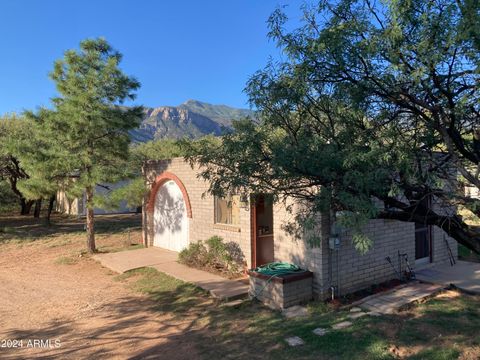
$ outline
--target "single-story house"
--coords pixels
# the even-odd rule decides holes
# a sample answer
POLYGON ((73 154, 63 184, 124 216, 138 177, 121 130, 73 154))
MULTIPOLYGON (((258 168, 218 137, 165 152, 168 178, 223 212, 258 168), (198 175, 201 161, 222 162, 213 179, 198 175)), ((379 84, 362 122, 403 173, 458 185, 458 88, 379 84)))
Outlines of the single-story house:
MULTIPOLYGON (((86 216, 86 196, 84 192, 81 197, 69 198, 65 191, 58 191, 56 195, 56 206, 55 210, 60 213, 71 215, 86 216)), ((96 207, 94 209, 94 214, 98 215, 103 214, 118 214, 133 213, 137 212, 137 208, 129 208, 126 201, 121 201, 119 208, 108 210, 96 207)), ((103 186, 97 185, 95 188, 95 194, 105 195, 114 190, 124 186, 129 182, 127 179, 126 181, 122 181, 112 184, 107 184, 103 186)))
POLYGON ((407 265, 404 257, 398 254, 407 254, 411 266, 416 268, 449 262, 450 254, 457 258, 457 243, 437 227, 391 220, 371 220, 363 230, 374 242, 373 247, 363 256, 354 247, 350 233, 345 229, 340 232, 337 246, 329 245, 330 219, 325 216, 320 219, 320 232, 325 240, 316 247, 312 247, 305 241, 299 240, 286 231, 284 225, 292 221, 294 214, 286 210, 286 204, 267 201, 267 196, 259 196, 255 202, 243 201, 237 196, 218 198, 207 193, 208 185, 203 179, 198 177, 198 168, 192 167, 182 157, 166 160, 145 162, 144 174, 149 191, 145 200, 143 222, 145 246, 156 246, 178 252, 192 243, 215 235, 221 236, 226 242, 234 242, 241 251, 246 267, 251 268, 273 261, 291 262, 313 273, 313 291, 317 298, 329 297, 332 286, 341 296, 397 277, 400 265, 404 271, 407 265), (386 261, 388 256, 392 263, 386 261))

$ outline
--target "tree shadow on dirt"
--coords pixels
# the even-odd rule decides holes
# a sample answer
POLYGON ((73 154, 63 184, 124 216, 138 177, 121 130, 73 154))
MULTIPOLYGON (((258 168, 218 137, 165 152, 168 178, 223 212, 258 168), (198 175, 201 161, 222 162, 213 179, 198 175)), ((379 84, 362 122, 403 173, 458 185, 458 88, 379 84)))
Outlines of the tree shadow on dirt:
MULTIPOLYGON (((34 240, 41 237, 53 235, 57 236, 67 234, 80 233, 85 231, 85 219, 76 217, 57 214, 52 215, 52 224, 48 227, 42 219, 24 216, 4 215, 0 216, 0 242, 12 240, 34 240)), ((95 230, 97 234, 111 234, 120 233, 129 230, 137 230, 141 229, 141 214, 116 214, 112 215, 95 215, 95 230)))
POLYGON ((191 320, 178 321, 165 316, 161 316, 152 309, 153 304, 150 300, 137 297, 121 298, 114 304, 107 304, 98 309, 94 309, 90 313, 78 314, 78 318, 73 320, 57 320, 41 328, 3 330, 2 338, 15 339, 43 339, 60 340, 62 345, 58 348, 46 349, 2 349, 2 359, 34 358, 41 359, 68 359, 87 358, 91 359, 114 358, 129 358, 134 353, 148 347, 153 347, 153 343, 169 343, 171 337, 176 340, 169 348, 166 344, 160 358, 166 358, 176 359, 178 342, 182 343, 187 340, 182 338, 188 332, 192 322, 191 320))

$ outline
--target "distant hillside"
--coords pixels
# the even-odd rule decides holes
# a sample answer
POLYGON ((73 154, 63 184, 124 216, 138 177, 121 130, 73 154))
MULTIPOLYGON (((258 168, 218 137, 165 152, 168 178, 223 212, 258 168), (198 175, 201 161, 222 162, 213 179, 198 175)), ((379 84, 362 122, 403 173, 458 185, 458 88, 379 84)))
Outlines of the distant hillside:
POLYGON ((197 138, 209 134, 220 135, 227 129, 231 127, 232 120, 237 120, 254 114, 251 110, 234 108, 224 105, 214 105, 194 100, 189 100, 178 106, 163 106, 155 108, 145 108, 145 116, 140 127, 131 133, 134 141, 143 142, 165 138, 180 138, 184 137, 193 138, 197 138))

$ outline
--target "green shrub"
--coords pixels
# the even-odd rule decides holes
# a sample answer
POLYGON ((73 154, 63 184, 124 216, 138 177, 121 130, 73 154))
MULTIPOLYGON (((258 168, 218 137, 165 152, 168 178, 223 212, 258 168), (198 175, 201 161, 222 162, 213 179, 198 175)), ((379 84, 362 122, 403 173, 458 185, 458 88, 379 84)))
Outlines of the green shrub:
POLYGON ((78 261, 78 259, 73 257, 64 256, 60 256, 55 260, 55 264, 60 265, 73 265, 77 263, 78 261))
POLYGON ((189 266, 198 267, 202 267, 206 266, 207 262, 208 253, 207 249, 201 240, 197 242, 190 243, 188 247, 179 253, 179 262, 189 266))
POLYGON ((205 241, 208 247, 208 265, 215 267, 223 267, 227 264, 232 261, 231 257, 228 253, 225 245, 222 238, 218 236, 214 236, 205 241))
POLYGON ((199 241, 191 244, 185 249, 180 252, 179 257, 180 262, 189 266, 207 269, 212 269, 232 275, 239 273, 242 265, 241 258, 238 257, 238 251, 235 246, 230 245, 230 243, 226 244, 220 236, 214 236, 205 241, 199 241))

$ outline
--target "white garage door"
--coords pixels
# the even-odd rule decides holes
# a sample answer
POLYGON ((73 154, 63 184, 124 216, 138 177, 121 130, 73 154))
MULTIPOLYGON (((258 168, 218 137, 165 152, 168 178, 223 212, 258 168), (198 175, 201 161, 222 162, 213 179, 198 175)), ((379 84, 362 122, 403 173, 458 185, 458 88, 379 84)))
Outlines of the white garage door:
POLYGON ((175 182, 170 180, 160 187, 157 193, 155 201, 154 222, 154 246, 160 247, 174 251, 180 251, 188 246, 188 240, 189 226, 186 208, 182 192, 175 182))

